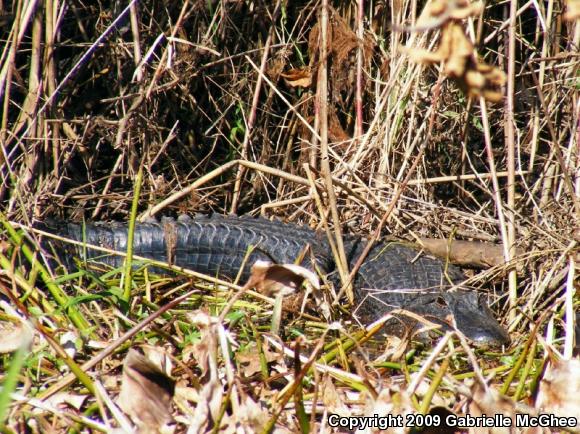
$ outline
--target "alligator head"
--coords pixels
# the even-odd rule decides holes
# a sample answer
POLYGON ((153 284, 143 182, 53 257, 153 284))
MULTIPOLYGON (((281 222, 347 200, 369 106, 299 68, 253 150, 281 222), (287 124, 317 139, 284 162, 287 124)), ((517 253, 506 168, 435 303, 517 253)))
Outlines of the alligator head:
POLYGON ((510 340, 508 333, 498 322, 484 300, 481 295, 474 291, 449 291, 444 293, 444 299, 452 315, 452 319, 456 328, 477 345, 484 346, 499 346, 508 344, 510 340))
MULTIPOLYGON (((498 322, 482 297, 476 291, 458 290, 402 290, 390 291, 366 289, 364 298, 359 298, 359 303, 355 312, 361 321, 366 323, 375 321, 394 309, 401 308, 419 315, 432 322, 441 326, 443 330, 450 330, 455 328, 476 345, 480 347, 498 347, 510 343, 509 335, 498 322)), ((417 329, 420 325, 417 321, 404 314, 397 314, 395 319, 388 321, 383 328, 384 333, 392 335, 402 335, 405 328, 411 327, 417 329)), ((422 339, 425 335, 421 333, 418 338, 422 339)))

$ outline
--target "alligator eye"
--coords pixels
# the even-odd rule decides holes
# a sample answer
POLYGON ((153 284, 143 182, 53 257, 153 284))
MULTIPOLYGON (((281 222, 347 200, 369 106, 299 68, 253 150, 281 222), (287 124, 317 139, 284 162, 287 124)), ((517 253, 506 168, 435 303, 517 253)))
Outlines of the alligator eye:
POLYGON ((446 306, 446 303, 443 297, 438 297, 436 301, 437 304, 444 307, 446 306))

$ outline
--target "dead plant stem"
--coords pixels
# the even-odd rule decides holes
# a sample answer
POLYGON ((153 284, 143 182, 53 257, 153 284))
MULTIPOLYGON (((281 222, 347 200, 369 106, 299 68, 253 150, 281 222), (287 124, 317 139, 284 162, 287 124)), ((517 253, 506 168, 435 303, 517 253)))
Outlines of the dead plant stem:
POLYGON ((354 294, 348 278, 348 267, 342 238, 341 221, 338 211, 335 191, 330 166, 330 160, 328 148, 328 58, 329 7, 327 0, 322 0, 320 24, 321 28, 320 35, 320 50, 319 55, 320 63, 318 71, 317 90, 317 103, 319 110, 319 125, 321 161, 321 172, 328 197, 328 204, 334 225, 334 235, 338 256, 335 257, 336 263, 340 264, 339 269, 342 284, 345 289, 348 300, 352 303, 354 300, 354 294))
MULTIPOLYGON (((319 194, 318 193, 314 177, 310 168, 307 164, 303 164, 303 169, 307 175, 308 179, 311 184, 311 196, 314 198, 322 224, 322 226, 327 236, 332 253, 335 258, 340 257, 337 245, 335 242, 330 229, 327 218, 323 203, 319 194)), ((340 275, 348 275, 348 270, 345 270, 340 263, 337 263, 339 270, 340 275)))
MULTIPOLYGON (((163 71, 165 71, 165 67, 169 49, 167 46, 163 51, 162 56, 155 71, 153 78, 152 78, 145 94, 146 99, 149 99, 152 92, 163 71)), ((193 6, 188 2, 184 2, 178 18, 176 22, 172 28, 171 37, 174 38, 181 28, 184 19, 187 14, 188 8, 191 8, 193 6)), ((133 0, 129 6, 133 6, 131 5, 135 2, 133 0)))
MULTIPOLYGON (((510 257, 510 245, 507 230, 505 215, 503 207, 495 163, 492 146, 489 122, 488 118, 486 102, 484 98, 480 97, 481 116, 484 134, 485 147, 490 171, 493 175, 491 178, 492 182, 493 194, 496 206, 496 211, 498 215, 500 232, 503 244, 504 259, 508 264, 510 257)), ((509 299, 510 308, 514 308, 517 304, 517 293, 515 294, 510 292, 509 299)), ((510 318, 513 318, 512 313, 510 313, 510 318)))
POLYGON ((276 86, 260 69, 251 59, 249 56, 245 56, 246 59, 251 66, 259 73, 260 73, 265 83, 269 85, 271 88, 277 95, 288 107, 311 133, 316 136, 317 140, 321 140, 318 132, 302 115, 296 108, 280 91, 276 86))
POLYGON ((358 0, 357 5, 358 5, 357 12, 357 35, 358 39, 357 58, 356 83, 355 107, 356 113, 354 136, 356 141, 362 136, 363 130, 363 103, 362 99, 363 87, 363 77, 364 35, 364 0, 358 0))
MULTIPOLYGON (((566 187, 570 196, 576 214, 575 218, 576 224, 580 219, 580 200, 576 194, 573 183, 571 179, 571 172, 565 162, 560 146, 556 131, 550 117, 550 111, 545 99, 544 95, 539 84, 538 77, 531 66, 529 69, 536 88, 542 109, 544 112, 546 122, 552 143, 552 149, 558 161, 562 175, 564 184, 566 187)), ((574 133, 574 128, 572 128, 572 133, 574 133)), ((579 122, 577 118, 575 122, 579 122)))
MULTIPOLYGON (((54 101, 54 100, 63 88, 74 75, 89 58, 93 53, 109 35, 113 31, 116 29, 120 21, 125 17, 131 6, 136 0, 130 0, 130 2, 119 14, 105 30, 91 45, 87 50, 79 59, 68 72, 58 85, 53 93, 48 96, 42 106, 35 113, 34 119, 41 115, 54 101)), ((8 158, 11 158, 13 153, 17 149, 19 145, 22 145, 22 141, 30 131, 32 126, 32 122, 21 135, 17 144, 7 154, 8 158)))
POLYGON ((141 62, 142 56, 141 52, 139 26, 139 20, 137 6, 134 2, 130 7, 130 17, 131 29, 133 40, 133 52, 134 62, 136 69, 134 76, 137 82, 141 82, 142 78, 142 73, 141 62))
MULTIPOLYGON (((434 89, 432 108, 427 134, 424 141, 421 146, 402 183, 397 185, 393 194, 393 197, 375 231, 351 270, 349 277, 349 283, 353 281, 354 277, 370 252, 374 244, 380 237, 382 230, 408 183, 410 179, 413 175, 420 161, 422 160, 424 152, 430 139, 436 115, 437 102, 438 102, 441 89, 441 84, 444 77, 440 74, 434 89)), ((340 289, 342 293, 344 288, 340 289)))
MULTIPOLYGON (((248 115, 246 128, 239 158, 243 160, 247 159, 248 149, 250 141, 257 115, 257 111, 259 102, 263 79, 265 75, 271 44, 276 31, 275 24, 280 10, 281 0, 278 0, 272 15, 272 25, 269 32, 262 55, 260 68, 254 89, 252 104, 248 115)), ((235 214, 240 196, 241 185, 244 172, 244 166, 239 165, 234 184, 234 188, 230 213, 235 214)))
MULTIPOLYGON (((517 0, 510 0, 510 24, 508 34, 507 73, 507 88, 504 130, 507 148, 507 169, 508 173, 507 182, 507 207, 505 211, 506 215, 507 229, 507 256, 503 259, 507 262, 511 261, 515 251, 515 239, 516 235, 515 222, 515 123, 514 115, 515 75, 516 39, 515 33, 516 27, 517 0)), ((509 317, 510 321, 514 321, 516 314, 515 308, 517 301, 517 278, 516 271, 513 267, 509 272, 508 279, 508 290, 509 298, 511 302, 510 306, 509 317)))

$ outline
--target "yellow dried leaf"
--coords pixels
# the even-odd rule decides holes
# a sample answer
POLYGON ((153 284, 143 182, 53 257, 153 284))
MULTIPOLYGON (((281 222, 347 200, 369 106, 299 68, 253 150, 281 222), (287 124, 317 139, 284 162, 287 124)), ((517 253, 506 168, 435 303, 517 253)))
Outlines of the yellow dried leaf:
POLYGON ((485 79, 483 75, 477 71, 472 70, 468 70, 465 75, 465 79, 466 83, 469 88, 475 88, 482 89, 485 84, 485 79))
POLYGON ((310 87, 312 83, 312 72, 310 67, 308 66, 301 68, 291 69, 286 72, 280 74, 284 79, 287 85, 294 87, 304 87, 302 88, 310 87))
MULTIPOLYGON (((475 383, 472 387, 472 400, 468 408, 468 414, 474 417, 493 417, 498 414, 502 419, 508 417, 512 419, 512 426, 515 422, 515 403, 495 390, 484 386, 479 383, 475 383)), ((511 434, 511 427, 499 426, 494 425, 488 428, 482 428, 470 429, 468 433, 481 434, 511 434)))
POLYGON ((559 417, 576 417, 580 412, 580 396, 577 391, 580 390, 580 360, 576 359, 562 360, 551 363, 544 376, 541 382, 537 400, 537 406, 541 413, 546 413, 553 414, 559 417))
POLYGON ((483 96, 485 100, 489 101, 493 103, 499 103, 504 100, 503 99, 503 93, 502 93, 498 91, 486 90, 481 91, 481 96, 483 96))
POLYGON ((319 288, 319 280, 315 273, 303 267, 293 264, 273 264, 266 261, 256 261, 251 270, 252 274, 250 278, 251 286, 255 287, 259 292, 269 295, 276 294, 288 295, 296 291, 306 279, 315 289, 319 288))
POLYGON ((408 55, 410 60, 416 63, 431 64, 442 62, 447 59, 446 53, 442 50, 438 50, 434 52, 427 50, 419 48, 411 47, 403 47, 399 50, 404 53, 408 55))
POLYGON ((440 27, 452 20, 460 21, 471 16, 476 16, 482 13, 483 9, 483 3, 478 1, 474 2, 467 0, 434 0, 428 2, 417 21, 416 27, 420 29, 431 29, 440 27))
POLYGON ((492 102, 500 102, 503 97, 500 87, 505 84, 505 74, 497 68, 479 61, 473 46, 460 25, 454 22, 449 22, 442 31, 441 40, 439 46, 435 52, 414 48, 407 48, 401 51, 406 52, 412 61, 428 64, 443 62, 443 69, 446 76, 454 79, 463 91, 472 97, 482 97, 492 102))
MULTIPOLYGON (((240 366, 240 370, 246 377, 250 377, 255 374, 261 371, 261 356, 258 350, 255 342, 253 342, 245 350, 236 353, 236 359, 240 366)), ((269 350, 267 346, 263 346, 262 351, 266 363, 272 362, 281 358, 280 355, 269 350)))
POLYGON ((2 321, 0 324, 0 354, 4 353, 4 354, 13 352, 22 347, 26 348, 30 345, 33 334, 32 329, 24 323, 20 323, 9 321, 2 321))
POLYGON ((175 382, 164 373, 151 361, 133 349, 130 349, 124 362, 121 390, 118 400, 119 407, 136 422, 143 426, 156 429, 171 421, 171 405, 175 388, 175 382))
POLYGON ((476 16, 480 15, 483 11, 483 3, 479 1, 473 2, 468 1, 470 0, 457 0, 448 2, 451 6, 449 11, 451 18, 457 20, 461 20, 465 19, 469 17, 476 16))
POLYGON ((474 50, 473 46, 469 40, 465 35, 463 29, 457 24, 450 24, 444 29, 442 37, 442 45, 444 42, 447 46, 448 58, 445 68, 446 74, 451 77, 460 77, 465 73, 467 64, 472 56, 474 55, 474 50))

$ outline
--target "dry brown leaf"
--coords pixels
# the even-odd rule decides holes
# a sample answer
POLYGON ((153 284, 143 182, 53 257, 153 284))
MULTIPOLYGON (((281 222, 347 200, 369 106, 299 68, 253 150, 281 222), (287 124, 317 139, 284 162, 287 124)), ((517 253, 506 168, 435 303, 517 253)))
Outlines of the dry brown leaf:
MULTIPOLYGON (((332 107, 329 111, 328 133, 330 140, 334 143, 348 144, 348 143, 352 138, 343 128, 337 115, 335 110, 332 107)), ((346 147, 343 146, 338 148, 342 148, 346 151, 346 147)))
MULTIPOLYGON (((206 432, 218 418, 223 398, 225 392, 218 381, 212 379, 205 385, 200 392, 198 401, 194 413, 191 417, 189 423, 189 432, 193 433, 202 432, 206 432)), ((220 424, 220 429, 223 429, 224 423, 220 424)))
POLYGON ((239 370, 242 375, 246 377, 250 377, 255 374, 261 371, 261 366, 260 355, 254 347, 254 351, 250 351, 238 352, 235 357, 239 364, 239 370))
POLYGON ((564 20, 571 21, 576 20, 580 20, 580 0, 567 0, 566 5, 566 11, 564 15, 563 16, 564 20))
POLYGON ((155 366, 159 367, 161 371, 165 373, 165 375, 170 376, 173 369, 173 366, 170 355, 168 353, 165 348, 160 347, 151 345, 142 345, 141 348, 146 358, 150 360, 155 366))
POLYGON ((49 405, 59 409, 66 409, 67 407, 72 408, 79 411, 84 404, 88 397, 87 395, 81 395, 68 392, 59 392, 45 400, 44 402, 49 405))
POLYGON ((135 421, 140 426, 154 431, 172 420, 171 411, 171 405, 175 389, 175 382, 163 373, 159 367, 134 349, 130 349, 124 361, 121 390, 118 399, 118 403, 121 409, 135 421))
POLYGON ((286 72, 280 74, 285 80, 286 84, 292 87, 299 87, 306 88, 311 86, 312 82, 312 69, 308 66, 304 66, 306 67, 291 69, 286 72))
MULTIPOLYGON (((327 35, 328 47, 329 75, 331 90, 330 94, 334 102, 340 106, 344 106, 345 100, 345 94, 351 95, 354 89, 354 85, 356 65, 356 52, 360 45, 362 49, 364 64, 370 62, 376 41, 369 35, 365 35, 361 41, 351 28, 348 20, 342 17, 336 9, 329 7, 330 16, 327 35)), ((309 35, 308 50, 312 65, 317 65, 319 61, 320 35, 320 22, 316 22, 309 35)), ((316 75, 316 67, 314 70, 313 75, 316 75)))
POLYGON ((344 400, 340 395, 334 385, 332 378, 328 375, 327 375, 322 386, 322 399, 323 403, 329 414, 337 414, 343 417, 348 417, 352 415, 351 409, 346 404, 344 400))
MULTIPOLYGON (((253 433, 262 432, 269 420, 270 416, 266 408, 262 407, 260 404, 255 402, 252 398, 244 394, 244 398, 239 408, 239 412, 232 413, 231 417, 234 426, 239 427, 243 427, 244 432, 249 433, 253 433)), ((238 427, 238 432, 240 432, 238 427)))
POLYGON ((267 73, 270 78, 274 81, 278 81, 279 77, 284 69, 285 64, 285 60, 281 57, 277 57, 271 61, 268 66, 267 73))
POLYGON ((576 359, 569 360, 561 360, 551 363, 541 381, 536 405, 540 413, 548 413, 553 414, 559 417, 578 417, 580 413, 580 360, 576 359))
POLYGON ((472 2, 469 0, 432 0, 426 5, 417 21, 416 27, 420 30, 438 28, 450 20, 462 20, 472 16, 480 15, 483 10, 483 3, 478 1, 472 2))
POLYGON ((472 44, 465 34, 463 28, 458 23, 451 21, 443 27, 440 44, 436 51, 432 52, 423 49, 406 47, 400 50, 407 54, 412 61, 426 64, 443 63, 445 75, 455 80, 462 90, 472 97, 482 97, 492 102, 500 102, 503 97, 501 89, 506 80, 505 73, 497 68, 480 62, 472 44))
MULTIPOLYGON (((256 373, 261 371, 261 367, 260 354, 257 348, 257 344, 254 341, 243 350, 236 353, 236 359, 240 365, 240 372, 249 377, 256 373)), ((280 355, 269 350, 266 346, 262 346, 264 356, 267 363, 280 359, 280 355)))
POLYGON ((0 324, 0 353, 10 353, 15 351, 24 344, 30 343, 30 331, 28 331, 22 323, 16 323, 9 321, 2 321, 0 324))
POLYGON ((189 314, 188 317, 191 323, 197 326, 200 331, 201 336, 199 341, 186 347, 182 354, 183 363, 189 363, 192 357, 194 358, 202 372, 203 377, 206 373, 209 366, 210 348, 215 346, 215 342, 216 336, 210 332, 211 319, 209 315, 202 311, 197 311, 197 312, 189 314))
POLYGON ((390 434, 406 434, 410 431, 406 426, 406 415, 417 414, 410 397, 406 391, 399 391, 398 387, 385 387, 376 398, 368 397, 365 400, 366 404, 363 415, 371 417, 376 414, 381 415, 388 415, 391 420, 390 427, 381 431, 381 433, 390 434))
POLYGON ((296 291, 303 283, 306 279, 316 290, 320 288, 319 280, 317 275, 311 271, 301 266, 293 264, 273 264, 269 262, 260 260, 255 262, 251 269, 250 286, 254 287, 260 292, 266 295, 287 295, 296 291))
POLYGON ((468 414, 473 417, 483 417, 483 416, 495 418, 492 427, 487 427, 470 428, 469 432, 475 434, 510 434, 512 431, 509 426, 504 426, 508 423, 503 423, 504 418, 510 418, 512 427, 515 422, 515 403, 492 388, 485 387, 476 381, 472 388, 472 400, 468 408, 468 414))

